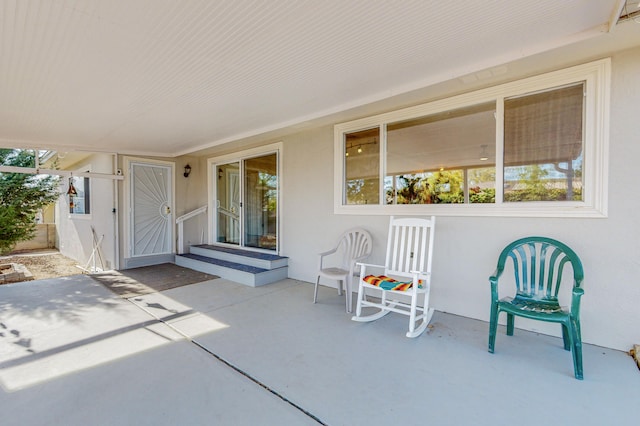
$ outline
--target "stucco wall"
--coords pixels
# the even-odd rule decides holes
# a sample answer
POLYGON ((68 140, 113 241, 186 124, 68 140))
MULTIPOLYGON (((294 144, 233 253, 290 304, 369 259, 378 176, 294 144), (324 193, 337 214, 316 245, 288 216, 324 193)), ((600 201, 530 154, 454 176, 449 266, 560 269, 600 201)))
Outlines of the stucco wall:
MULTIPOLYGON (((522 236, 535 234, 551 236, 567 243, 580 255, 585 268, 585 294, 582 305, 583 341, 626 351, 635 343, 640 342, 640 330, 637 319, 637 308, 640 304, 640 284, 637 279, 640 268, 640 261, 637 256, 640 232, 634 213, 640 210, 640 200, 635 196, 638 176, 636 161, 640 156, 640 146, 637 142, 637 118, 640 96, 640 49, 634 49, 612 55, 612 73, 608 207, 610 217, 603 219, 472 217, 438 217, 433 272, 432 304, 437 310, 488 321, 490 299, 488 277, 494 270, 498 253, 509 242, 522 236)), ((309 300, 312 296, 311 285, 316 279, 317 254, 331 247, 345 229, 361 225, 372 233, 374 240, 373 262, 383 262, 389 216, 372 216, 334 215, 333 208, 333 126, 329 125, 278 139, 283 142, 282 160, 284 165, 281 199, 281 253, 290 257, 289 277, 310 283, 309 300)), ((181 157, 176 160, 176 217, 207 203, 207 156, 199 157, 181 157), (182 177, 183 167, 187 162, 193 167, 190 178, 182 177)), ((209 232, 205 215, 187 225, 185 241, 199 242, 202 231, 209 232)), ((517 319, 515 326, 559 336, 559 326, 517 319)), ((277 140, 264 140, 265 145, 277 140)))
MULTIPOLYGON (((203 206, 207 205, 207 163, 206 158, 202 158, 190 156, 176 157, 176 211, 175 217, 177 218, 203 206), (191 172, 188 178, 184 178, 184 166, 188 164, 191 166, 191 172)), ((190 245, 208 242, 208 216, 206 212, 184 222, 184 244, 185 253, 190 245)))
MULTIPOLYGON (((58 240, 57 245, 60 252, 64 255, 76 260, 80 266, 85 267, 90 260, 94 246, 94 237, 91 227, 95 230, 95 240, 102 238, 100 245, 103 266, 101 266, 100 257, 96 258, 96 267, 100 268, 109 269, 114 267, 115 251, 115 242, 114 181, 110 179, 92 178, 90 182, 91 188, 91 215, 70 215, 66 193, 66 179, 61 179, 61 194, 56 205, 56 220, 58 240)), ((92 173, 113 174, 113 156, 109 154, 95 154, 67 169, 74 171, 85 171, 89 168, 92 173)), ((90 263, 89 268, 93 267, 93 262, 90 263)))
MULTIPOLYGON (((640 200, 635 196, 638 176, 637 162, 640 157, 640 146, 637 142, 638 105, 640 100, 640 48, 613 55, 611 112, 609 217, 605 219, 466 217, 438 217, 437 224, 433 276, 432 304, 438 310, 488 321, 490 296, 487 277, 493 272, 498 253, 509 242, 522 236, 537 234, 554 237, 570 245, 582 259, 586 274, 582 307, 583 341, 625 351, 640 340, 637 314, 640 303, 640 283, 637 278, 640 268, 640 261, 637 257, 640 233, 635 211, 640 211, 640 200)), ((284 165, 282 209, 284 223, 282 241, 283 254, 291 257, 289 277, 310 282, 315 281, 318 252, 328 249, 345 229, 354 226, 362 226, 372 232, 375 242, 373 261, 383 261, 388 220, 388 216, 354 216, 333 214, 333 128, 329 126, 284 138, 284 165)), ((559 326, 517 319, 516 326, 559 336, 559 326)))

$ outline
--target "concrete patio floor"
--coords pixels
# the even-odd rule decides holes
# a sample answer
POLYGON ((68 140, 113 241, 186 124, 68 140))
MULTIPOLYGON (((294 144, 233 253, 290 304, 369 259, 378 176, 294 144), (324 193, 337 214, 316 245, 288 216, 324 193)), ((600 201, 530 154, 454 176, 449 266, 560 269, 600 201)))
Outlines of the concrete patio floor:
POLYGON ((222 279, 218 279, 128 299, 120 298, 86 275, 0 286, 0 423, 4 425, 231 425, 385 425, 389 424, 482 425, 510 424, 591 425, 637 422, 640 411, 640 372, 628 354, 590 345, 584 347, 585 380, 574 380, 570 353, 563 350, 560 339, 517 330, 515 336, 507 338, 501 328, 494 355, 486 352, 488 323, 439 312, 432 319, 433 328, 417 339, 405 338, 406 317, 393 314, 370 324, 354 323, 344 311, 344 302, 334 289, 321 287, 318 304, 311 304, 313 285, 291 279, 258 288, 247 287, 222 279))

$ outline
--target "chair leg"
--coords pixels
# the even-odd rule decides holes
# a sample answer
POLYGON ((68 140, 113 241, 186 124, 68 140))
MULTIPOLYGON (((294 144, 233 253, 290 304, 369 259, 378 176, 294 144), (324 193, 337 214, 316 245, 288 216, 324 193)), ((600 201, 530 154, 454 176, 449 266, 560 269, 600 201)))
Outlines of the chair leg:
POLYGON ((367 303, 367 306, 378 308, 378 312, 368 315, 362 315, 363 302, 367 302, 365 291, 365 287, 363 286, 362 281, 360 281, 358 295, 356 311, 356 315, 352 316, 352 321, 363 322, 370 322, 381 318, 391 312, 387 307, 390 306, 396 306, 394 301, 386 302, 386 291, 377 289, 382 292, 380 303, 370 304, 367 303))
POLYGON ((352 279, 351 277, 347 277, 345 281, 346 303, 346 312, 351 314, 352 310, 352 279))
POLYGON ((424 306, 422 309, 417 306, 417 295, 412 297, 409 330, 406 334, 406 337, 411 338, 419 337, 427 328, 430 322, 434 312, 434 308, 429 308, 429 291, 426 291, 424 298, 424 306), (421 321, 419 326, 416 327, 416 316, 421 321), (417 310, 421 310, 421 315, 417 315, 417 310))
POLYGON ((582 348, 581 335, 580 325, 579 321, 575 321, 574 319, 571 319, 571 330, 570 330, 572 338, 572 352, 574 367, 574 372, 575 378, 579 380, 583 380, 582 348))
POLYGON ((318 276, 315 284, 314 293, 313 303, 315 304, 317 301, 318 288, 319 284, 320 276, 319 274, 318 276))
POLYGON ((430 287, 429 290, 425 293, 424 306, 423 314, 424 316, 424 321, 427 326, 430 322, 435 311, 435 309, 430 307, 430 287))
POLYGON ((409 330, 407 334, 406 333, 407 337, 413 337, 415 334, 415 328, 417 304, 417 295, 414 294, 411 299, 410 313, 409 318, 409 330))
POLYGON ((488 351, 491 353, 494 353, 495 343, 497 330, 498 318, 498 308, 496 303, 492 303, 490 316, 489 335, 488 351))
POLYGON ((354 318, 356 317, 360 317, 362 312, 362 299, 365 298, 363 285, 361 280, 359 280, 359 285, 357 297, 356 314, 354 318))
POLYGON ((338 295, 341 296, 342 294, 343 282, 342 280, 338 280, 338 295))
POLYGON ((509 313, 507 313, 507 335, 509 336, 513 336, 514 330, 514 315, 509 313))
POLYGON ((564 349, 568 351, 571 350, 571 338, 569 330, 569 328, 566 324, 562 324, 562 331, 563 339, 564 349))

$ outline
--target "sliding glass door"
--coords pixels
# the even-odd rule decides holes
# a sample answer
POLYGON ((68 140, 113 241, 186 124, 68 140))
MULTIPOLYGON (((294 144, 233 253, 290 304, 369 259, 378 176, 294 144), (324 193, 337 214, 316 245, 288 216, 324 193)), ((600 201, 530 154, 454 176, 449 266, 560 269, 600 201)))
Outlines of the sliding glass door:
POLYGON ((217 166, 217 183, 216 187, 217 199, 216 206, 217 242, 239 245, 240 241, 240 162, 234 162, 217 166))
POLYGON ((233 162, 214 164, 215 188, 215 240, 217 243, 277 251, 278 209, 278 160, 276 152, 265 155, 242 159, 233 162))
POLYGON ((277 209, 278 191, 277 158, 276 153, 244 160, 244 234, 244 245, 248 247, 276 250, 277 234, 277 209))

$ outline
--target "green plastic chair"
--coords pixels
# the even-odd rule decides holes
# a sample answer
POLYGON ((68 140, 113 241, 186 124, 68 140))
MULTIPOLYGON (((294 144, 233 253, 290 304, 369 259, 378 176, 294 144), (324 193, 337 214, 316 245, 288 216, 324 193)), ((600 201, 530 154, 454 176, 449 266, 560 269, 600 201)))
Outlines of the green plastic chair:
POLYGON ((581 261, 573 250, 561 242, 550 238, 533 236, 516 240, 503 249, 499 257, 496 271, 489 279, 491 286, 491 307, 488 349, 490 353, 494 352, 499 313, 503 312, 507 313, 507 335, 512 336, 514 329, 514 315, 548 322, 561 323, 564 349, 572 351, 575 377, 583 380, 581 329, 579 316, 581 296, 585 293, 581 286, 584 275, 581 261), (498 298, 498 282, 509 259, 512 261, 515 278, 516 293, 514 297, 498 298), (558 297, 564 270, 570 264, 573 274, 573 287, 570 307, 560 307, 558 297))

